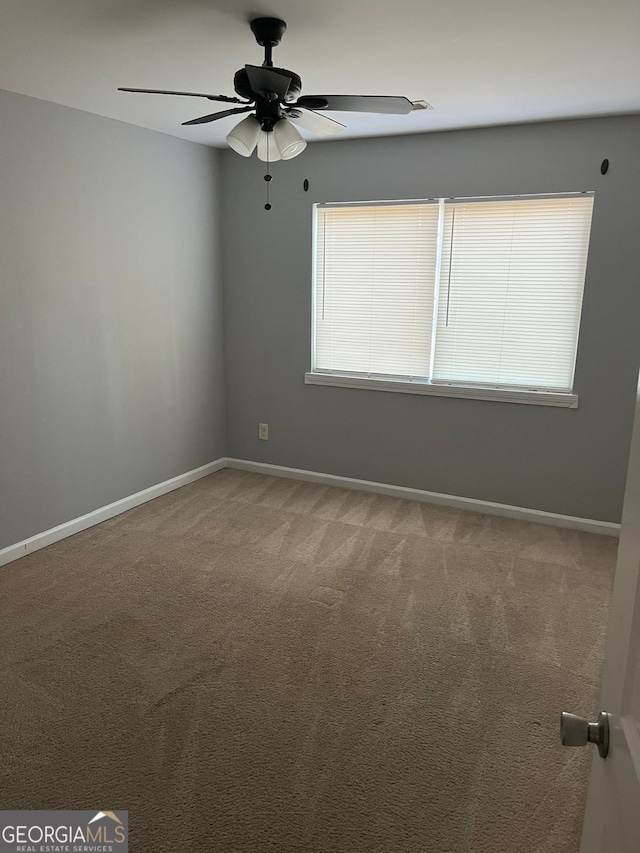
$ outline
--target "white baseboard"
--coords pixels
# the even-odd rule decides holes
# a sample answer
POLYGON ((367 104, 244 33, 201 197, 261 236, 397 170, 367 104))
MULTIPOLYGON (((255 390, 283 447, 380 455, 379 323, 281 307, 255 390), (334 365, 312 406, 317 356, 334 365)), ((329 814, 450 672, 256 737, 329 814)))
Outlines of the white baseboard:
POLYGON ((210 463, 160 483, 127 497, 95 510, 80 517, 69 521, 0 550, 0 566, 82 531, 146 502, 172 491, 226 467, 227 459, 223 457, 210 463))
POLYGON ((230 458, 226 460, 227 467, 281 477, 376 493, 399 498, 447 506, 480 513, 500 516, 559 527, 580 530, 592 533, 619 536, 620 528, 619 524, 553 513, 481 500, 443 494, 412 488, 292 468, 272 464, 230 458))
POLYGON ((501 516, 565 528, 581 530, 592 533, 619 536, 620 524, 552 513, 480 500, 449 495, 411 488, 258 462, 225 457, 217 460, 158 484, 0 550, 0 566, 75 534, 153 499, 227 467, 242 470, 386 495, 411 500, 447 506, 485 514, 501 516))

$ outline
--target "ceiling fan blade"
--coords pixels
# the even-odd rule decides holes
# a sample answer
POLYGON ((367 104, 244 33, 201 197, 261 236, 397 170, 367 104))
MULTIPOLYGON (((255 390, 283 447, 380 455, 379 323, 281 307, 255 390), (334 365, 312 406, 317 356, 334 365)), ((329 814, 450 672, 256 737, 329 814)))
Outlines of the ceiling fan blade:
POLYGON ((231 109, 207 115, 182 123, 185 126, 207 123, 235 114, 247 112, 252 110, 253 106, 248 106, 244 107, 231 109))
POLYGON ((283 101, 288 93, 291 81, 290 77, 282 74, 270 67, 245 65, 245 69, 247 74, 252 91, 257 93, 266 92, 275 93, 277 99, 283 101))
POLYGON ((323 109, 341 111, 377 113, 382 114, 409 114, 413 109, 413 103, 406 97, 357 95, 307 95, 301 97, 292 105, 316 110, 323 109))
POLYGON ((157 90, 137 88, 119 87, 117 91, 140 93, 171 95, 196 97, 200 97, 215 101, 234 103, 248 103, 236 97, 220 95, 214 95, 188 92, 165 90, 157 90))
POLYGON ((345 129, 346 126, 326 116, 309 109, 298 107, 285 110, 287 117, 293 122, 310 132, 320 136, 326 136, 338 133, 345 129))

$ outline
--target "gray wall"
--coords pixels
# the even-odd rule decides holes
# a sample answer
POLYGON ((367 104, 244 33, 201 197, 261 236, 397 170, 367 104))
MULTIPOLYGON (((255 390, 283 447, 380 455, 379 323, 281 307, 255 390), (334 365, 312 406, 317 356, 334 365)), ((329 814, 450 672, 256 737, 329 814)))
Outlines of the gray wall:
POLYGON ((640 117, 625 117, 497 128, 382 139, 311 144, 296 160, 272 165, 272 211, 264 212, 263 164, 223 151, 223 275, 225 286, 225 337, 229 452, 232 456, 608 521, 620 519, 640 350, 640 166, 640 117), (596 196, 575 386, 580 398, 578 410, 303 385, 303 375, 310 363, 312 205, 313 201, 513 194, 595 190, 596 196), (270 441, 257 440, 258 421, 270 422, 270 441), (608 175, 600 176, 600 164, 605 156, 612 162, 608 175), (310 192, 302 192, 303 178, 310 179, 310 192))
POLYGON ((15 94, 0 91, 0 548, 220 457, 225 453, 222 314, 218 242, 217 151, 161 134, 15 94))

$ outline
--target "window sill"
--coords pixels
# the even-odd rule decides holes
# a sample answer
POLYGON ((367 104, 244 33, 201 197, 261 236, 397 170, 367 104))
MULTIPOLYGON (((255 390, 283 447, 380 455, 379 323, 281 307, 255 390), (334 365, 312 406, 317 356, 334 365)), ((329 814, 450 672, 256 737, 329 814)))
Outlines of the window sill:
POLYGON ((563 393, 527 390, 493 388, 478 386, 450 385, 430 383, 423 380, 403 380, 378 377, 374 378, 352 374, 339 374, 316 372, 306 372, 305 377, 305 384, 341 387, 426 395, 430 395, 479 400, 560 407, 578 409, 578 395, 570 393, 563 393))

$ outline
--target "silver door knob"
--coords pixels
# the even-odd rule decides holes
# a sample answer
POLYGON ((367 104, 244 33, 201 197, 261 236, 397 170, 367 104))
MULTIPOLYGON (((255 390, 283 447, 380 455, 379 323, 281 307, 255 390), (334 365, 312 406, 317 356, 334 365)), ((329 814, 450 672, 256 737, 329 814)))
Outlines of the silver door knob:
POLYGON ((597 722, 589 724, 585 718, 566 712, 562 712, 560 725, 561 741, 563 745, 573 747, 586 745, 590 743, 596 744, 601 758, 606 758, 609 751, 609 728, 610 714, 600 711, 597 722))

